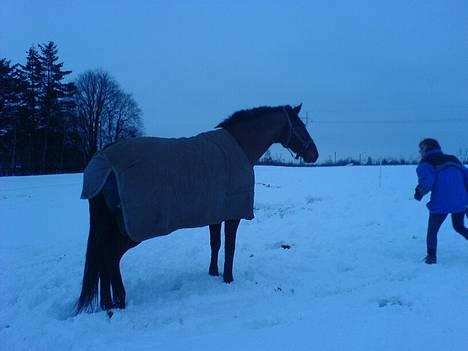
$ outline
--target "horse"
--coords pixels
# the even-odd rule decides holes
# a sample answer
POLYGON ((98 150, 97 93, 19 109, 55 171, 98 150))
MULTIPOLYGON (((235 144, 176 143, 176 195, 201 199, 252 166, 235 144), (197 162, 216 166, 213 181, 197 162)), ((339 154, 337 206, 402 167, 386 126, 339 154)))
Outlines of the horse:
MULTIPOLYGON (((225 256, 223 278, 225 283, 233 283, 233 262, 237 230, 241 219, 252 219, 253 215, 245 214, 230 210, 230 202, 227 202, 226 208, 230 214, 224 217, 223 213, 208 219, 196 217, 190 222, 185 221, 176 228, 168 225, 153 235, 140 237, 129 235, 131 226, 123 217, 120 202, 124 202, 123 185, 116 186, 115 166, 110 172, 99 174, 97 193, 88 195, 90 220, 90 226, 86 252, 81 292, 75 308, 75 313, 96 311, 98 303, 98 294, 100 308, 110 313, 113 308, 124 309, 126 305, 126 294, 120 269, 120 262, 123 255, 142 241, 151 237, 168 234, 180 227, 209 226, 211 254, 211 258, 208 273, 213 276, 219 276, 218 255, 221 245, 221 226, 224 221, 225 241, 225 256)), ((278 143, 307 163, 314 163, 318 158, 319 154, 316 146, 299 116, 302 104, 295 107, 289 105, 273 107, 260 107, 236 112, 219 124, 215 128, 226 132, 235 141, 233 147, 238 147, 250 170, 252 177, 249 181, 252 188, 252 195, 246 197, 251 203, 251 210, 253 210, 253 166, 273 143, 278 143)), ((237 168, 229 170, 228 178, 235 182, 237 168)), ((184 208, 187 204, 172 203, 172 206, 184 208)), ((139 181, 130 178, 130 187, 139 181)), ((185 182, 189 176, 180 174, 185 182)), ((120 150, 126 150, 125 144, 121 144, 120 150)), ((222 191, 221 182, 216 186, 222 191)), ((217 211, 216 204, 210 211, 217 211)), ((150 218, 157 225, 158 219, 150 218)), ((132 138, 136 144, 139 138, 132 138)), ((167 152, 171 157, 170 146, 167 152)), ((193 196, 202 197, 198 193, 193 196)), ((109 150, 116 146, 110 145, 109 150)), ((91 166, 92 159, 87 168, 91 166)), ((120 156, 121 151, 116 154, 120 156)))

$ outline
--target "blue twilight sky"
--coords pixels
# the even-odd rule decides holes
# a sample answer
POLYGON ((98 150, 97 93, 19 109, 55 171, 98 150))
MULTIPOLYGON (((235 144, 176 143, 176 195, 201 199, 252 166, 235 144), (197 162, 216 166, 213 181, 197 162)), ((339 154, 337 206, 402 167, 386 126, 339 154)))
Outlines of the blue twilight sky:
POLYGON ((340 157, 417 156, 417 141, 428 136, 439 138, 445 150, 455 154, 468 149, 468 0, 316 1, 194 1, 2 0, 0 8, 0 56, 23 64, 28 47, 51 40, 57 43, 60 57, 75 74, 98 67, 108 70, 128 92, 132 93, 143 110, 146 134, 161 136, 189 136, 211 128, 234 111, 262 105, 303 104, 303 116, 312 121, 308 127, 320 150, 322 162, 336 153, 340 157))

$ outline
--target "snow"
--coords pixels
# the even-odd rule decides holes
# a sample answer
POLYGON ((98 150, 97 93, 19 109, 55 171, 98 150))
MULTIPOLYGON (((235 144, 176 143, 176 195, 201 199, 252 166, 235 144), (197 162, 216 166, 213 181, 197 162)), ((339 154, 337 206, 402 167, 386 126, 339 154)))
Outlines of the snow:
MULTIPOLYGON (((412 198, 415 181, 414 166, 382 167, 372 167, 302 168, 256 167, 255 220, 240 222, 234 266, 234 284, 224 284, 221 277, 212 277, 207 274, 209 262, 209 237, 207 228, 184 230, 145 242, 129 252, 122 261, 122 273, 126 287, 128 308, 116 311, 110 320, 104 312, 70 316, 80 289, 88 229, 87 202, 79 199, 82 174, 29 177, 0 177, 0 350, 308 350, 452 350, 468 351, 467 315, 468 311, 468 243, 455 233, 447 219, 439 234, 439 264, 430 266, 424 264, 427 209, 412 198)), ((222 270, 223 254, 218 265, 222 270)))

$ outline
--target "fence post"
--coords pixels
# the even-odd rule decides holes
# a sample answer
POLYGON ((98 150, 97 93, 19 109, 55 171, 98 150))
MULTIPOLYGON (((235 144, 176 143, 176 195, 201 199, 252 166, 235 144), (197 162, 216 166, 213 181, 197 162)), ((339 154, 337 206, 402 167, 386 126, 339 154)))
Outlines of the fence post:
POLYGON ((380 159, 379 166, 379 188, 381 188, 382 184, 382 159, 380 159))

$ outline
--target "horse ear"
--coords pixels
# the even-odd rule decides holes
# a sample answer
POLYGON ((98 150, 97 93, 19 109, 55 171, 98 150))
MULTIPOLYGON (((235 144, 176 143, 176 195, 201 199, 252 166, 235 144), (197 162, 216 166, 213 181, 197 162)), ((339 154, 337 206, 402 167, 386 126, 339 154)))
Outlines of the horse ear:
POLYGON ((302 105, 302 103, 297 106, 293 108, 294 113, 297 115, 298 115, 301 109, 302 105))

